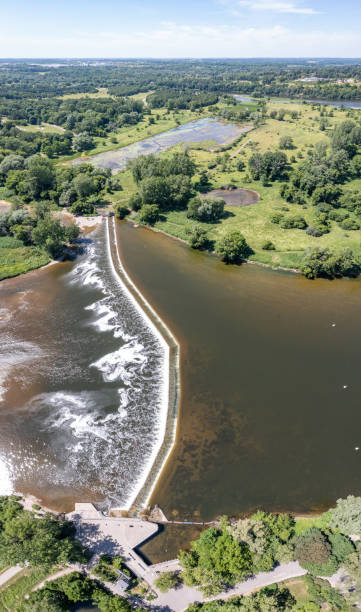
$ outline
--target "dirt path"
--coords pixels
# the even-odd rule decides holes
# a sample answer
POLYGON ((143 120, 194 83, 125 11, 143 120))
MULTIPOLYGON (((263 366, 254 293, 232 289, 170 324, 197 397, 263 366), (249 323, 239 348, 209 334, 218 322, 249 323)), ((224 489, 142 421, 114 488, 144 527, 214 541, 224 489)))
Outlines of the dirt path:
POLYGON ((24 567, 18 565, 15 566, 11 567, 0 574, 0 588, 12 578, 22 571, 23 571, 24 567))
POLYGON ((61 570, 60 570, 55 573, 50 575, 31 589, 33 591, 31 592, 36 591, 42 588, 46 585, 47 582, 51 582, 61 577, 74 572, 77 570, 73 567, 68 567, 61 570))
POLYGON ((250 141, 251 143, 251 139, 248 139, 231 155, 231 158, 233 158, 239 154, 241 150, 247 146, 250 141))

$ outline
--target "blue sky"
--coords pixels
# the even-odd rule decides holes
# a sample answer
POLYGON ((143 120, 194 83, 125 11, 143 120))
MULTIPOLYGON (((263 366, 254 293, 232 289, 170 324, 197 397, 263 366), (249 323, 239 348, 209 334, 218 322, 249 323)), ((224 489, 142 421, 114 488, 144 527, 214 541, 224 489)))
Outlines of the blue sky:
POLYGON ((1 0, 0 57, 270 57, 361 57, 361 0, 242 0, 64 0, 55 3, 45 0, 1 0))

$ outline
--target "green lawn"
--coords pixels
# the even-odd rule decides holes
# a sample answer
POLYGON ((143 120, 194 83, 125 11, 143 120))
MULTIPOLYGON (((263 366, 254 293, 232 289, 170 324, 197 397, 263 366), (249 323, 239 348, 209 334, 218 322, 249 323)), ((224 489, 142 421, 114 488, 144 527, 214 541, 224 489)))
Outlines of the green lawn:
POLYGON ((29 124, 24 126, 22 125, 16 127, 21 131, 30 132, 38 132, 51 134, 54 133, 62 133, 65 131, 62 127, 51 124, 45 123, 41 123, 41 125, 42 126, 29 124))
MULTIPOLYGON (((209 170, 209 165, 214 165, 220 153, 210 151, 204 146, 191 149, 190 153, 196 162, 199 170, 206 168, 214 188, 219 188, 228 183, 233 183, 238 187, 248 188, 257 191, 260 195, 260 200, 257 204, 247 207, 226 207, 227 216, 217 224, 201 224, 207 231, 210 239, 215 242, 230 230, 238 229, 242 232, 254 252, 250 260, 275 267, 297 268, 306 249, 315 246, 327 247, 338 251, 348 246, 357 256, 361 256, 361 235, 359 230, 345 231, 335 222, 331 222, 331 232, 317 238, 310 236, 303 230, 286 230, 270 221, 270 214, 284 206, 286 215, 301 214, 309 225, 314 225, 315 209, 310 205, 305 208, 296 204, 290 204, 284 201, 279 194, 280 182, 276 182, 266 187, 259 181, 246 182, 247 169, 240 173, 237 169, 237 162, 241 159, 246 162, 253 151, 276 150, 280 136, 291 135, 294 141, 294 149, 286 152, 289 160, 300 152, 305 158, 309 145, 321 141, 328 141, 327 133, 321 132, 314 118, 318 113, 309 106, 298 104, 280 104, 269 105, 269 110, 276 110, 283 108, 287 111, 295 110, 301 113, 300 121, 292 120, 288 114, 283 122, 267 118, 265 124, 246 135, 241 143, 234 144, 228 151, 231 157, 225 172, 219 164, 209 170), (272 241, 275 246, 275 251, 263 251, 262 246, 266 240, 272 241), (242 144, 243 150, 238 152, 242 144)), ((187 219, 185 211, 171 211, 165 215, 165 219, 156 223, 155 228, 187 241, 187 228, 193 224, 187 219)), ((327 119, 334 125, 347 119, 345 112, 334 108, 334 116, 327 119)), ((361 189, 361 179, 344 184, 346 189, 361 189)), ((129 183, 129 193, 135 190, 135 186, 129 183)))
POLYGON ((331 518, 331 512, 329 511, 322 514, 308 517, 296 517, 295 534, 300 535, 312 527, 316 527, 322 529, 328 527, 329 522, 331 518))
POLYGON ((46 252, 36 247, 32 246, 28 247, 24 246, 16 248, 11 248, 1 247, 1 241, 0 243, 0 280, 10 277, 16 276, 45 265, 50 262, 50 258, 46 252))
POLYGON ((39 568, 24 568, 24 570, 3 586, 0 590, 0 610, 5 612, 15 612, 19 611, 24 600, 24 596, 30 593, 32 588, 49 575, 54 573, 54 568, 49 569, 39 568))

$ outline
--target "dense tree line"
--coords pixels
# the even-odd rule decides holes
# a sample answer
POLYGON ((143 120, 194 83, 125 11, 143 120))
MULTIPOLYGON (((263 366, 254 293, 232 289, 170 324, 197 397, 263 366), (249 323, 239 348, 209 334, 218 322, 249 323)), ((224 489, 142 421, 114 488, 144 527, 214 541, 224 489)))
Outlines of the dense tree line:
POLYGON ((219 97, 216 93, 208 92, 196 91, 192 89, 177 90, 173 89, 159 89, 155 92, 147 97, 147 101, 151 108, 158 108, 165 107, 171 110, 187 109, 194 110, 201 107, 215 105, 218 101, 219 97))
MULTIPOLYGON (((319 604, 330 602, 338 609, 346 609, 345 599, 316 576, 331 576, 340 568, 353 568, 352 579, 361 592, 361 572, 355 569, 357 560, 361 558, 361 546, 350 539, 349 535, 361 533, 361 497, 350 497, 338 500, 336 507, 326 513, 322 528, 316 527, 305 528, 301 533, 297 533, 295 519, 287 514, 269 514, 259 511, 248 518, 230 521, 223 516, 218 527, 213 527, 201 533, 200 537, 192 543, 189 551, 180 551, 179 560, 183 570, 180 577, 187 585, 196 586, 207 596, 214 595, 250 575, 271 570, 278 563, 287 563, 295 559, 310 573, 309 584, 314 601, 319 604)), ((241 609, 246 609, 245 602, 242 598, 236 604, 241 609)))
POLYGON ((55 564, 64 564, 68 562, 85 562, 86 558, 79 542, 74 539, 75 529, 71 523, 51 514, 46 514, 40 518, 36 517, 33 512, 25 511, 16 496, 1 496, 0 501, 0 564, 4 566, 28 563, 35 566, 51 566, 55 564))
POLYGON ((140 121, 146 111, 142 102, 128 98, 94 98, 64 99, 54 97, 42 99, 20 99, 15 101, 0 97, 0 114, 10 120, 17 122, 24 122, 34 125, 39 125, 43 122, 57 125, 77 133, 85 132, 94 136, 105 136, 108 132, 125 125, 133 125, 140 121))
POLYGON ((111 176, 111 169, 96 168, 90 164, 83 164, 68 166, 56 166, 46 157, 38 154, 25 158, 20 155, 11 155, 4 157, 0 164, 0 185, 5 187, 8 191, 8 197, 12 198, 16 197, 18 202, 23 203, 41 202, 45 201, 51 206, 70 207, 71 212, 78 214, 93 214, 95 205, 101 203, 105 192, 121 188, 118 179, 111 176))
MULTIPOLYGON (((151 90, 184 92, 193 91, 200 95, 204 93, 242 93, 256 97, 279 96, 302 98, 348 100, 361 99, 361 90, 358 84, 361 80, 361 67, 359 62, 347 60, 336 62, 332 60, 323 60, 311 65, 304 60, 292 60, 292 65, 286 60, 126 60, 108 61, 101 65, 92 62, 60 61, 57 66, 45 61, 36 63, 14 61, 3 66, 0 72, 0 98, 11 100, 46 98, 78 93, 95 93, 99 87, 106 87, 112 95, 119 97, 151 90), (314 77, 321 80, 311 83, 304 82, 300 79, 314 77), (353 78, 355 82, 346 82, 353 78)), ((179 94, 168 98, 179 99, 179 94)))

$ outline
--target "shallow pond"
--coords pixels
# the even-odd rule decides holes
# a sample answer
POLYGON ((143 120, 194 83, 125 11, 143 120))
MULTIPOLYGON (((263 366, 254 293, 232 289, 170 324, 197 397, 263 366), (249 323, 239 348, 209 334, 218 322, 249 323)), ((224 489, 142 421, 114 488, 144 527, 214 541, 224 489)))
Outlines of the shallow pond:
MULTIPOLYGON (((233 123, 227 123, 211 118, 203 118, 185 124, 173 129, 134 143, 128 146, 103 153, 91 157, 89 161, 95 166, 105 168, 110 168, 115 172, 125 169, 128 160, 135 159, 141 155, 156 154, 160 153, 173 146, 180 143, 191 143, 209 141, 214 141, 218 144, 226 144, 237 138, 241 133, 250 129, 249 125, 242 127, 233 123)), ((72 163, 82 163, 83 159, 79 158, 72 163)))

